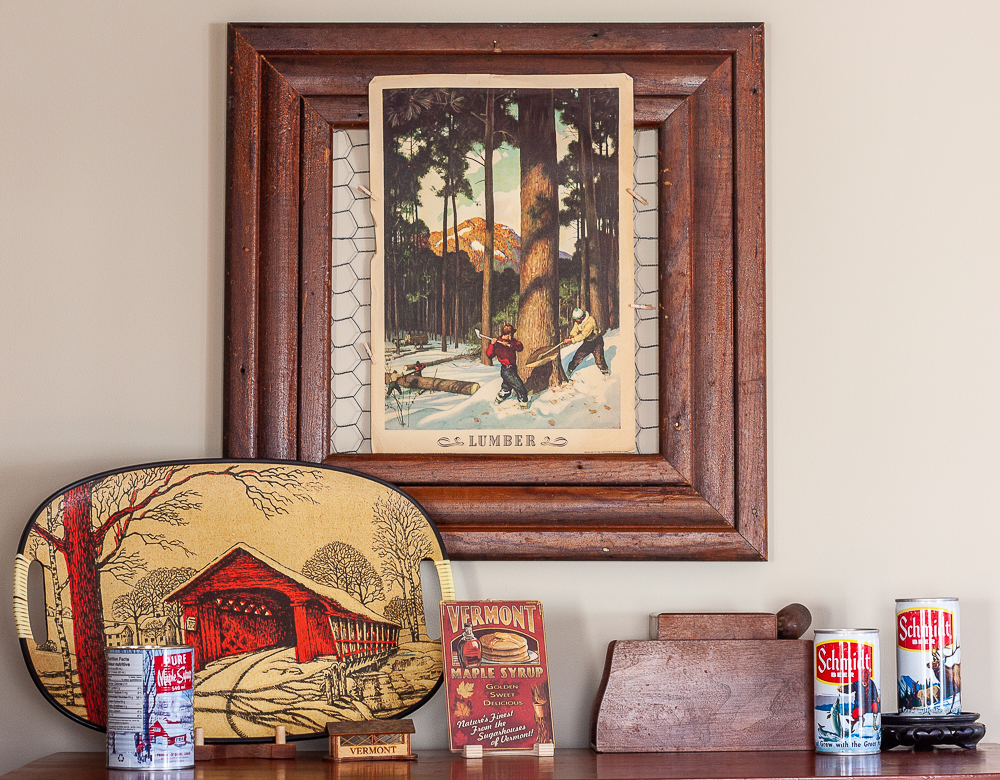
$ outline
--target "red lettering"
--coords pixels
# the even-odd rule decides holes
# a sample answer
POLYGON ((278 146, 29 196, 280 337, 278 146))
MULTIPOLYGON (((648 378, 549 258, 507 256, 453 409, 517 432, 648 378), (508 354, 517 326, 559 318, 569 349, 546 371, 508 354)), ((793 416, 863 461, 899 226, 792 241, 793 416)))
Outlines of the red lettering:
POLYGON ((154 672, 157 693, 182 691, 191 689, 193 680, 192 659, 189 653, 174 653, 167 655, 154 656, 154 672))
POLYGON ((852 640, 833 640, 816 644, 816 675, 819 680, 830 684, 843 685, 870 679, 873 673, 873 645, 852 640))
POLYGON ((897 617, 897 644, 900 648, 918 651, 953 646, 955 642, 954 629, 954 615, 951 611, 933 608, 916 608, 900 612, 897 617))

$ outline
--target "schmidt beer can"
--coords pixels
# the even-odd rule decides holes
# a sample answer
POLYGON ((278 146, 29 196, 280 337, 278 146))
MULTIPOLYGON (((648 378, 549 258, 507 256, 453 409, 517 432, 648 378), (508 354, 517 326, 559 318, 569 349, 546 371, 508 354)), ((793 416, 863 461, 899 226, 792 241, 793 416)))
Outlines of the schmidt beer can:
POLYGON ((879 753, 881 746, 881 715, 878 629, 816 629, 815 634, 815 667, 814 686, 815 744, 817 752, 849 755, 879 753))
POLYGON ((193 649, 188 646, 124 646, 107 649, 107 764, 109 768, 152 770, 169 770, 194 767, 193 710, 193 649))
POLYGON ((926 598, 922 599, 896 599, 897 702, 899 715, 945 715, 962 713, 961 696, 959 607, 957 598, 926 598))

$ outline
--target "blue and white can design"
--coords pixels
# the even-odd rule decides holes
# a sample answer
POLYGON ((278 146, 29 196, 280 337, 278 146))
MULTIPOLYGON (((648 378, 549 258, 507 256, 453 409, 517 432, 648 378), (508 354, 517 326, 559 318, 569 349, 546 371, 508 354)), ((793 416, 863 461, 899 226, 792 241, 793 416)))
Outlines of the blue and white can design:
POLYGON ((961 652, 958 598, 896 599, 896 623, 897 693, 899 715, 944 716, 962 713, 961 694, 961 652))
POLYGON ((881 708, 878 631, 874 629, 818 629, 815 633, 815 669, 814 684, 815 744, 817 752, 850 755, 878 753, 881 748, 881 708))
POLYGON ((107 764, 109 768, 162 770, 194 767, 193 652, 192 647, 172 647, 134 646, 107 648, 107 703, 108 711, 107 734, 107 764))

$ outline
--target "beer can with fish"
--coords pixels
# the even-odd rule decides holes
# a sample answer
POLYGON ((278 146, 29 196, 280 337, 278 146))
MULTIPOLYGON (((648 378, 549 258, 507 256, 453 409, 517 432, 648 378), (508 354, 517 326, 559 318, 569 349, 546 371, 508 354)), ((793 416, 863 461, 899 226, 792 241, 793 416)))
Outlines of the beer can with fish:
POLYGON ((959 607, 957 598, 926 598, 922 599, 896 599, 897 702, 899 715, 949 715, 961 713, 961 697, 959 607))
POLYGON ((815 636, 814 713, 815 717, 815 744, 817 752, 849 755, 876 753, 881 749, 881 715, 878 629, 816 629, 815 636))
POLYGON ((157 647, 151 646, 124 646, 107 648, 107 762, 109 768, 162 770, 194 767, 193 710, 193 649, 186 646, 157 647))

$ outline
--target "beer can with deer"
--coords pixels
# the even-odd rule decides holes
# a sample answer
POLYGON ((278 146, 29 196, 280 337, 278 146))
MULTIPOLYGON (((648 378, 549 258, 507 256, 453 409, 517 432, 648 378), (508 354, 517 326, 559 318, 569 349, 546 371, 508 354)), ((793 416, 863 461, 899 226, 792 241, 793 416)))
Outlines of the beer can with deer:
POLYGON ((814 686, 815 744, 817 752, 839 754, 867 754, 879 752, 881 747, 881 715, 878 629, 816 629, 815 634, 815 667, 814 686))
POLYGON ((961 713, 961 696, 959 607, 957 598, 896 599, 896 640, 898 713, 902 715, 947 715, 961 713))

